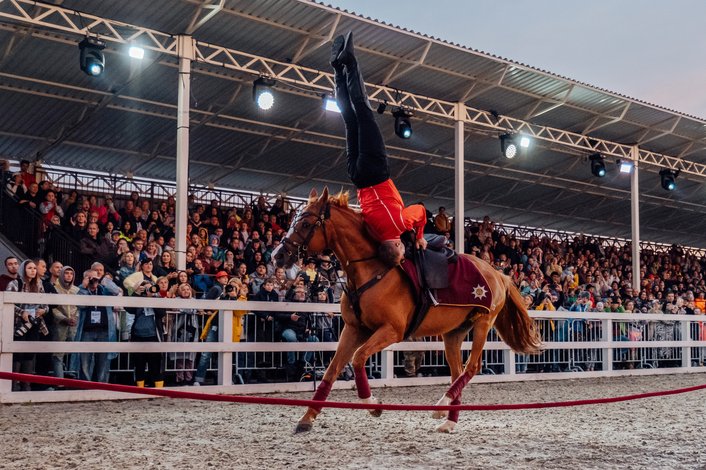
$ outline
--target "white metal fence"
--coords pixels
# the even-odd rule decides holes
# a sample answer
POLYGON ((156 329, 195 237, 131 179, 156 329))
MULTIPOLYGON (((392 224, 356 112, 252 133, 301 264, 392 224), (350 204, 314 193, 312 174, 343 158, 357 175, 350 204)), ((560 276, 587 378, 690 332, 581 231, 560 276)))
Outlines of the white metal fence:
MULTIPOLYGON (((336 348, 336 342, 328 341, 288 343, 282 342, 269 329, 266 336, 258 335, 252 325, 257 323, 254 312, 261 311, 326 313, 341 311, 338 304, 292 303, 273 303, 168 299, 152 299, 132 297, 53 295, 0 292, 2 315, 0 322, 0 371, 12 371, 12 354, 63 352, 67 355, 88 352, 116 352, 119 356, 111 363, 111 382, 132 383, 131 352, 157 352, 165 354, 165 372, 168 378, 185 366, 172 360, 175 353, 214 352, 210 368, 214 385, 200 388, 204 392, 253 393, 312 390, 311 382, 285 382, 283 370, 288 352, 315 352, 310 365, 321 370, 336 348), (82 342, 20 341, 14 339, 14 303, 115 307, 119 342, 82 342), (235 310, 245 311, 243 341, 232 342, 232 315, 219 315, 219 342, 179 342, 174 335, 167 335, 164 342, 146 343, 128 342, 130 317, 121 308, 141 306, 159 307, 168 310, 167 330, 183 309, 235 310), (240 383, 241 379, 254 371, 266 373, 276 383, 240 383)), ((531 312, 544 342, 545 350, 537 355, 515 354, 500 340, 494 330, 490 331, 483 358, 483 372, 474 382, 556 379, 619 375, 706 372, 706 316, 642 314, 551 312, 531 312)), ((367 364, 372 386, 390 386, 449 383, 448 368, 444 359, 442 338, 432 337, 419 341, 398 343, 371 357, 367 364), (423 353, 423 364, 417 377, 403 378, 404 354, 410 350, 423 353)), ((79 390, 13 392, 9 381, 0 381, 0 402, 65 401, 128 398, 125 394, 79 390)), ((472 344, 469 339, 462 345, 464 360, 468 357, 472 344)), ((336 315, 333 325, 334 339, 341 328, 340 318, 336 315)), ((352 387, 354 383, 338 380, 337 387, 352 387)), ((203 326, 204 316, 199 316, 199 328, 203 326)), ((321 332, 314 329, 314 334, 320 336, 321 332)))

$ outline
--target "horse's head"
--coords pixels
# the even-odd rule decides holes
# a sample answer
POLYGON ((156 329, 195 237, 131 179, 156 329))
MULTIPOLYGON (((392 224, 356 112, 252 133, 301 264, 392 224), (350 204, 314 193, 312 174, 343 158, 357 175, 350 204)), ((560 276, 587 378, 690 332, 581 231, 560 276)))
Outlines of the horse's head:
POLYGON ((272 254, 272 258, 278 267, 291 267, 296 260, 309 254, 319 253, 327 247, 325 223, 330 217, 329 191, 326 186, 320 197, 313 188, 306 206, 298 211, 292 223, 288 232, 279 245, 272 254))

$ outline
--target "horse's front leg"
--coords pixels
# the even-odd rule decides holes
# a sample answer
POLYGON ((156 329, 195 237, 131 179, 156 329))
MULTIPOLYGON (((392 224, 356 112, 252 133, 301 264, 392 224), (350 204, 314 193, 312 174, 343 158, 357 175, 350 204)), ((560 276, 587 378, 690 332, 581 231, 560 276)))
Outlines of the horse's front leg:
MULTIPOLYGON (((369 357, 390 345, 401 341, 401 334, 390 324, 386 324, 375 331, 362 346, 360 346, 353 356, 352 363, 354 370, 357 393, 359 398, 363 403, 374 404, 379 403, 379 400, 372 395, 369 384, 367 374, 365 370, 365 365, 369 357)), ((372 416, 378 417, 382 414, 382 410, 368 410, 372 416)))
MULTIPOLYGON (((350 360, 354 352, 365 339, 359 330, 347 324, 342 330, 337 349, 312 399, 315 401, 324 401, 327 399, 333 384, 336 380, 345 366, 350 360)), ((298 422, 294 432, 298 433, 310 431, 313 426, 313 422, 321 411, 321 407, 315 406, 309 408, 298 422)))

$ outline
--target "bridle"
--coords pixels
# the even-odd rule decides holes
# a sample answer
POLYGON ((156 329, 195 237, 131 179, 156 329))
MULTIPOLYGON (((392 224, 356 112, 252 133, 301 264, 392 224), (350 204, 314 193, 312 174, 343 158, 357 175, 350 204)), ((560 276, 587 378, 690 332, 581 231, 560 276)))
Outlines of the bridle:
MULTIPOLYGON (((295 254, 290 247, 296 248, 296 260, 307 255, 308 245, 319 227, 322 229, 324 238, 327 242, 326 229, 326 221, 330 219, 330 204, 328 200, 322 205, 317 215, 315 212, 305 211, 297 214, 291 224, 290 232, 282 239, 281 244, 282 248, 290 259, 295 254), (304 219, 314 216, 317 218, 314 223, 304 220, 301 227, 302 231, 296 226, 304 219), (300 241, 293 239, 295 235, 300 241), (308 230, 304 234, 303 230, 308 230)), ((373 287, 391 271, 392 267, 387 266, 362 285, 356 288, 351 278, 347 278, 347 284, 343 286, 343 290, 349 297, 356 316, 360 319, 361 314, 360 305, 360 298, 364 292, 373 287)), ((370 261, 379 259, 376 253, 375 255, 347 261, 347 265, 355 263, 370 261)), ((336 277, 341 280, 336 269, 336 277)))
MULTIPOLYGON (((318 214, 308 211, 298 212, 291 224, 291 235, 289 232, 281 241, 282 249, 290 258, 295 255, 297 259, 307 256, 308 252, 308 245, 319 227, 322 229, 324 238, 326 241, 326 221, 330 219, 330 203, 328 199, 320 209, 318 214), (301 228, 308 231, 305 233, 301 233, 297 226, 301 220, 312 216, 316 216, 316 221, 312 223, 304 221, 301 228), (296 241, 291 237, 295 234, 300 241, 296 241), (290 245, 294 247, 295 252, 290 249, 290 245)), ((375 253, 374 255, 358 259, 348 260, 347 265, 360 262, 364 262, 379 259, 375 253)))
POLYGON ((327 200, 321 207, 318 214, 308 211, 297 213, 291 225, 291 233, 289 233, 282 239, 281 243, 287 255, 291 258, 294 254, 290 248, 290 244, 296 251, 296 260, 307 255, 308 245, 318 228, 322 228, 324 239, 326 239, 326 227, 325 223, 330 217, 330 204, 327 200), (315 215, 316 219, 314 223, 304 220, 301 229, 308 230, 306 233, 301 233, 297 226, 301 220, 315 215), (291 237, 295 234, 300 241, 297 241, 291 237))

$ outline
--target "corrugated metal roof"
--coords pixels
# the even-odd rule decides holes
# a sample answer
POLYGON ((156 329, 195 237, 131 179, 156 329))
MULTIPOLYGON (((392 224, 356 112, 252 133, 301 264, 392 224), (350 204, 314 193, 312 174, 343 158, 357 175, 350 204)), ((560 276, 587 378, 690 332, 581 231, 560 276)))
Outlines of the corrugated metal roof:
MULTIPOLYGON (((642 138, 646 149, 673 154, 686 150, 685 159, 706 162, 706 122, 532 67, 308 1, 284 0, 227 0, 224 9, 195 33, 196 39, 321 70, 328 70, 328 35, 337 15, 341 16, 335 33, 353 30, 366 80, 452 102, 469 95, 468 105, 528 120, 534 123, 579 132, 595 127, 590 136, 632 144, 642 138), (423 64, 416 63, 428 47, 423 64)), ((32 155, 44 148, 43 160, 67 166, 163 179, 175 178, 177 74, 174 58, 149 56, 142 62, 130 61, 118 46, 108 45, 106 75, 90 79, 78 70, 77 38, 54 32, 49 39, 43 30, 34 32, 42 38, 26 37, 12 25, 0 23, 0 43, 9 44, 13 35, 20 39, 0 63, 0 155, 18 158, 32 155)), ((340 116, 322 111, 318 94, 279 83, 276 87, 277 105, 268 113, 254 107, 251 96, 252 77, 202 64, 192 64, 190 181, 261 192, 284 192, 304 198, 314 184, 352 190, 341 155, 346 141, 340 116)), ((468 128, 465 149, 467 216, 480 217, 490 212, 497 221, 630 237, 629 175, 618 174, 615 162, 607 160, 609 175, 599 181, 591 175, 587 161, 541 141, 512 161, 501 156, 496 133, 468 128)), ((393 119, 388 113, 377 118, 388 145, 393 176, 407 201, 423 200, 432 207, 453 205, 454 131, 450 122, 440 123, 414 116, 414 138, 404 141, 393 136, 393 119)), ((706 247, 702 234, 706 229, 706 190, 700 180, 679 177, 677 191, 670 193, 661 190, 655 168, 640 170, 643 238, 706 247)), ((106 2, 64 0, 64 6, 174 34, 185 31, 202 3, 196 0, 169 0, 106 2)))

